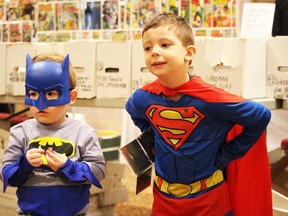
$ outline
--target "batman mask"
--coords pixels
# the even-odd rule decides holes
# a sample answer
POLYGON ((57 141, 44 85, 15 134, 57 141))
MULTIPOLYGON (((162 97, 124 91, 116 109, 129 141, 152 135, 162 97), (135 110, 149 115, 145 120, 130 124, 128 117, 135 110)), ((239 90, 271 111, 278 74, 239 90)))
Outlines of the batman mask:
POLYGON ((34 63, 32 59, 28 53, 26 59, 26 81, 25 86, 26 90, 25 99, 25 104, 37 107, 37 109, 42 110, 50 106, 59 106, 64 105, 70 103, 70 93, 69 62, 69 54, 65 57, 62 63, 54 62, 56 61, 46 60, 34 63), (53 91, 57 91, 59 96, 55 99, 51 99, 47 98, 47 93, 53 91), (40 95, 35 99, 30 97, 30 91, 36 92, 40 95))

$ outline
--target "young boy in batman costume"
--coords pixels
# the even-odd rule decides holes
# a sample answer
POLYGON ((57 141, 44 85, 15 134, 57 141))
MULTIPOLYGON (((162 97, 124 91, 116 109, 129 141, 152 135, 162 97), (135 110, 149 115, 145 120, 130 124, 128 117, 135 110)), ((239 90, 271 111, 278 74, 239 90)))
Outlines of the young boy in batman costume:
POLYGON ((3 190, 5 191, 8 185, 17 187, 18 208, 17 211, 18 215, 26 215, 37 216, 41 215, 60 216, 86 215, 89 207, 90 190, 91 184, 101 189, 100 181, 105 177, 105 162, 95 130, 87 124, 73 119, 67 116, 68 106, 75 102, 77 97, 76 82, 76 73, 69 59, 69 54, 65 57, 56 53, 44 53, 33 58, 28 55, 26 57, 26 89, 25 102, 30 108, 30 112, 34 118, 19 124, 11 128, 9 142, 8 146, 5 150, 4 155, 2 172, 3 190))
POLYGON ((188 68, 196 52, 192 30, 183 18, 169 13, 164 13, 155 17, 146 23, 142 32, 142 40, 145 60, 148 70, 158 78, 154 81, 135 91, 126 104, 126 109, 135 124, 143 131, 151 127, 154 134, 155 156, 155 177, 153 189, 154 199, 152 209, 152 216, 229 216, 233 215, 240 216, 272 216, 270 172, 265 139, 265 130, 271 118, 271 112, 264 106, 251 100, 246 100, 238 96, 231 94, 205 82, 198 76, 188 74, 188 68), (227 176, 222 173, 227 170, 227 176))

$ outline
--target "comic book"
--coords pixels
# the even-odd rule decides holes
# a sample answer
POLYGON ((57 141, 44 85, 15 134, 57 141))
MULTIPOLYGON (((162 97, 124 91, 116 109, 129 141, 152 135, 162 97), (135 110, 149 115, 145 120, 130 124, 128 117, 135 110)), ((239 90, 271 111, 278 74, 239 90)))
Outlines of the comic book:
POLYGON ((118 29, 119 13, 118 0, 111 0, 109 1, 104 1, 102 8, 102 29, 118 29))
POLYGON ((19 20, 29 20, 34 21, 35 8, 34 7, 35 1, 33 0, 19 0, 18 8, 19 12, 19 20))
POLYGON ((4 22, 2 25, 2 42, 9 42, 9 32, 8 34, 9 30, 8 29, 9 25, 8 24, 4 22))
POLYGON ((84 30, 93 30, 100 29, 101 27, 101 1, 99 0, 95 1, 81 1, 80 3, 81 25, 81 29, 84 30))
POLYGON ((132 0, 131 3, 131 14, 132 28, 136 29, 143 28, 146 23, 148 19, 160 13, 161 9, 161 3, 160 5, 159 1, 153 0, 142 0, 136 1, 138 0, 132 0))
POLYGON ((80 30, 79 20, 80 14, 79 7, 79 3, 78 1, 76 2, 59 2, 55 3, 57 4, 58 12, 57 10, 58 18, 57 29, 60 30, 80 30))
POLYGON ((12 42, 21 42, 22 40, 22 33, 21 28, 22 28, 21 24, 23 23, 19 22, 10 22, 9 25, 9 41, 12 42))
POLYGON ((5 8, 6 10, 5 5, 5 0, 0 0, 0 22, 3 21, 5 21, 5 8))
POLYGON ((32 41, 33 33, 33 22, 31 21, 23 21, 22 24, 22 42, 30 42, 32 41))
POLYGON ((36 26, 39 32, 40 31, 52 31, 56 30, 55 21, 56 23, 56 17, 55 4, 54 2, 52 3, 37 3, 36 8, 36 26))

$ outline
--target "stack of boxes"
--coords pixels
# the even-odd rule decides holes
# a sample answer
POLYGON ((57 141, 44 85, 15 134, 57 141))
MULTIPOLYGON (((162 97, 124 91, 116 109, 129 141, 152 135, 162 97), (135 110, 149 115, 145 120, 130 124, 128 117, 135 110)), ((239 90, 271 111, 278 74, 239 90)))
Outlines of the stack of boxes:
MULTIPOLYGON (((86 40, 84 41, 72 41, 47 44, 43 43, 0 43, 0 69, 1 77, 5 78, 0 80, 0 95, 19 96, 24 96, 25 68, 25 58, 26 54, 34 56, 46 51, 57 51, 65 55, 69 54, 70 58, 77 72, 78 78, 78 84, 79 98, 86 99, 100 98, 101 99, 127 99, 135 90, 143 85, 156 79, 156 77, 149 72, 145 64, 141 41, 132 41, 118 42, 106 41, 86 40)), ((267 39, 257 38, 229 38, 195 37, 196 54, 189 71, 202 77, 202 79, 223 89, 249 99, 268 98, 287 98, 288 93, 288 69, 285 57, 285 51, 288 46, 288 37, 267 39)))

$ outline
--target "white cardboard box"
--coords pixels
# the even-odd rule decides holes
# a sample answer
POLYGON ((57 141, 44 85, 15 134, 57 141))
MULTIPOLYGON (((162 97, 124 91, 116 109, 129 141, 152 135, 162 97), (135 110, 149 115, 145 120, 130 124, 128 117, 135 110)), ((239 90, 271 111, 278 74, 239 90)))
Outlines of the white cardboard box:
POLYGON ((63 54, 63 43, 61 42, 50 43, 44 42, 35 42, 37 43, 33 43, 35 47, 35 55, 38 55, 45 52, 55 52, 63 54))
POLYGON ((35 48, 32 43, 9 43, 11 44, 7 44, 6 54, 7 58, 6 71, 6 93, 7 95, 18 96, 24 96, 25 94, 25 89, 26 67, 26 55, 28 54, 32 57, 34 57, 35 53, 35 48))
POLYGON ((249 99, 266 97, 266 81, 265 77, 266 69, 266 39, 258 38, 207 38, 205 43, 202 73, 202 79, 229 92, 249 99))
POLYGON ((267 98, 266 78, 267 64, 266 66, 267 48, 266 49, 267 42, 267 38, 246 38, 244 42, 244 48, 242 68, 242 96, 245 98, 255 99, 260 98, 267 98))
POLYGON ((69 58, 77 73, 77 82, 78 98, 87 98, 87 99, 96 97, 96 41, 70 41, 63 43, 63 51, 64 55, 69 54, 69 58))
POLYGON ((6 43, 0 43, 0 78, 1 76, 0 81, 0 95, 5 95, 6 93, 5 86, 6 88, 6 43))
POLYGON ((97 70, 97 98, 115 99, 116 98, 124 99, 129 97, 131 94, 131 55, 130 42, 97 42, 97 62, 96 66, 97 70))
POLYGON ((196 52, 193 58, 192 62, 190 66, 190 71, 189 69, 190 74, 194 74, 198 76, 202 77, 202 67, 203 63, 204 49, 206 38, 207 37, 195 37, 195 40, 194 45, 196 49, 196 52))
POLYGON ((132 67, 131 65, 132 71, 131 69, 132 77, 132 94, 136 89, 140 88, 146 84, 151 82, 157 79, 157 77, 150 72, 147 68, 145 62, 143 48, 141 39, 136 41, 132 41, 131 44, 131 50, 132 48, 131 55, 131 61, 132 67))
POLYGON ((242 57, 243 53, 244 39, 228 38, 211 38, 206 39, 204 50, 204 55, 202 65, 202 79, 214 85, 227 91, 238 95, 242 95, 242 57))
POLYGON ((267 41, 267 97, 270 98, 275 98, 284 99, 288 98, 288 57, 287 59, 288 53, 288 37, 275 37, 277 38, 272 38, 267 41))

